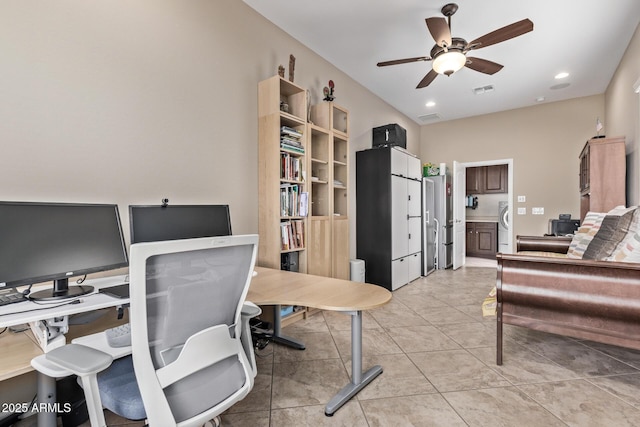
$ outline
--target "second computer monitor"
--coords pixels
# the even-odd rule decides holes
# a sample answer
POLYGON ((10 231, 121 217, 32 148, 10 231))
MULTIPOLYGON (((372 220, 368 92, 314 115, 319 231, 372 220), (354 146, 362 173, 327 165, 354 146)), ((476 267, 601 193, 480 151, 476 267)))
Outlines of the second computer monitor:
POLYGON ((135 243, 208 237, 231 235, 231 225, 228 205, 171 205, 167 206, 131 205, 129 209, 129 217, 131 233, 131 243, 135 243))

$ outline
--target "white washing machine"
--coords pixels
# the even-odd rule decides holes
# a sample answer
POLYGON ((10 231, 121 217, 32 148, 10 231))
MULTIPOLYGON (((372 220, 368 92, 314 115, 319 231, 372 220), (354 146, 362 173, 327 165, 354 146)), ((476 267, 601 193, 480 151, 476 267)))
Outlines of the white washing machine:
POLYGON ((499 201, 498 204, 498 252, 507 253, 508 247, 509 208, 508 201, 499 201))

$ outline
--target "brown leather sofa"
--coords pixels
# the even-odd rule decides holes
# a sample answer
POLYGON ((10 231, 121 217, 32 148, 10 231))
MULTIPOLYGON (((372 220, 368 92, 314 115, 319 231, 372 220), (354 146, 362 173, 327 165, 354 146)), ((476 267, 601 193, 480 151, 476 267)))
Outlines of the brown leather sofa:
POLYGON ((497 364, 502 365, 503 335, 503 324, 511 324, 536 330, 640 350, 640 264, 636 263, 571 259, 556 255, 567 252, 572 239, 565 237, 533 237, 517 236, 517 254, 497 254, 497 364))

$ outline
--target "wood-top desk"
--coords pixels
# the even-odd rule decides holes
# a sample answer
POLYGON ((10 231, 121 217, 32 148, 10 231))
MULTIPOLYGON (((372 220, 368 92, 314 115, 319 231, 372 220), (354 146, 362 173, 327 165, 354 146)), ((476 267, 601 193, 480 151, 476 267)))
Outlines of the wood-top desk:
MULTIPOLYGON (((382 373, 382 369, 378 364, 364 372, 362 370, 362 311, 379 307, 390 301, 391 293, 384 288, 374 285, 338 279, 264 268, 256 267, 257 275, 253 279, 246 299, 258 305, 298 305, 326 310, 346 312, 352 316, 351 322, 352 380, 329 401, 325 408, 325 414, 331 416, 342 406, 375 378, 382 373)), ((279 325, 275 325, 275 333, 279 335, 279 325)))
MULTIPOLYGON (((381 366, 375 366, 362 373, 362 311, 382 306, 391 300, 391 293, 382 287, 363 283, 265 268, 256 267, 257 276, 253 277, 248 294, 247 300, 259 305, 299 305, 326 310, 346 312, 352 316, 352 380, 326 406, 325 413, 330 416, 382 372, 381 366)), ((32 358, 42 353, 37 344, 24 333, 17 336, 0 336, 1 349, 0 353, 3 363, 10 360, 13 367, 10 371, 0 372, 0 380, 32 371, 30 364, 32 358)), ((127 304, 127 299, 114 299, 113 305, 127 304)), ((98 298, 112 298, 102 294, 98 298)))

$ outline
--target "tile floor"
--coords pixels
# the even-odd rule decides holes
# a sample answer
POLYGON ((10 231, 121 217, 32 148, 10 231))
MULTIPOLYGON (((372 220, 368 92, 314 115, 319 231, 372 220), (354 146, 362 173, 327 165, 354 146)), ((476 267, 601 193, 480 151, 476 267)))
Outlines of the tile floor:
MULTIPOLYGON (((473 267, 471 263, 457 271, 437 271, 394 292, 392 301, 384 307, 364 313, 363 364, 365 368, 375 364, 383 365, 384 373, 332 417, 324 416, 324 405, 350 378, 350 316, 333 312, 320 312, 285 329, 286 334, 303 340, 308 348, 304 352, 272 344, 258 355, 259 371, 254 388, 247 398, 230 409, 222 416, 223 425, 255 427, 304 426, 520 426, 640 426, 640 352, 537 332, 505 325, 504 365, 495 365, 495 318, 481 318, 480 304, 496 281, 495 268, 473 267)), ((111 416, 108 425, 128 425, 111 416)))

